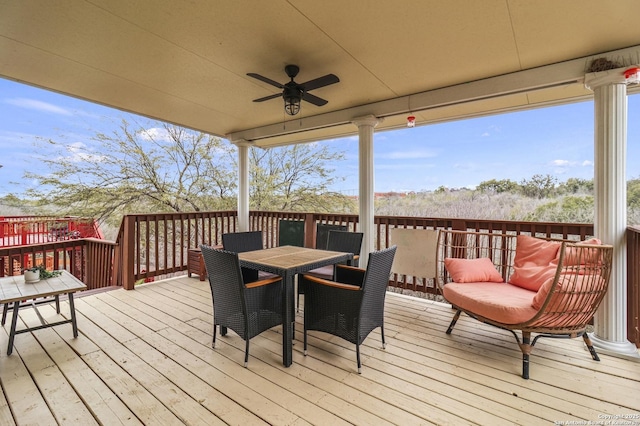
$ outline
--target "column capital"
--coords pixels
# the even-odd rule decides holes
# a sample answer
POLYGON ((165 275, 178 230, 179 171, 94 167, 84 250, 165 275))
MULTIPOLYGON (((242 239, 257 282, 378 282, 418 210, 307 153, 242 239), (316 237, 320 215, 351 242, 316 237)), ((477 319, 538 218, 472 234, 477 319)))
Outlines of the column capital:
POLYGON ((585 74, 584 86, 588 89, 593 91, 595 88, 606 85, 623 84, 625 86, 632 83, 638 83, 638 76, 637 71, 630 76, 625 75, 627 70, 631 71, 638 66, 627 67, 625 67, 608 70, 589 73, 585 74))
POLYGON ((254 145, 254 141, 248 141, 244 139, 236 139, 238 140, 229 141, 234 145, 240 147, 250 147, 254 145))
POLYGON ((375 127, 384 120, 382 119, 384 118, 379 118, 373 115, 367 115, 365 116, 359 117, 352 119, 352 123, 359 127, 366 125, 370 126, 375 127))

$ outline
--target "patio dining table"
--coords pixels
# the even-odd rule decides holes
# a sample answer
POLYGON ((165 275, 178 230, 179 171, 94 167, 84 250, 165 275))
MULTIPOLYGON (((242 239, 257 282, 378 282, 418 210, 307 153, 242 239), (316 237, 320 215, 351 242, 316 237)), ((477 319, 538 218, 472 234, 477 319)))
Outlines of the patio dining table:
POLYGON ((244 252, 238 254, 241 266, 247 268, 273 273, 282 276, 284 286, 282 306, 283 330, 283 365, 288 368, 292 363, 292 330, 294 299, 294 275, 320 267, 345 262, 351 262, 354 254, 292 246, 281 246, 273 248, 244 252))
POLYGON ((0 278, 0 303, 3 307, 2 325, 4 325, 8 311, 13 309, 12 322, 10 328, 7 355, 12 354, 15 335, 54 326, 71 323, 74 338, 78 337, 78 333, 73 296, 74 292, 85 290, 87 285, 65 270, 60 270, 61 274, 58 276, 40 280, 34 283, 25 282, 24 276, 12 276, 0 278), (59 295, 67 295, 70 309, 70 319, 47 323, 38 312, 36 305, 49 302, 54 298, 58 315, 60 311, 59 295), (33 306, 41 322, 40 326, 32 326, 17 330, 18 316, 19 309, 26 306, 33 306), (21 301, 30 301, 31 303, 22 304, 21 301), (38 298, 43 298, 43 300, 36 302, 38 298))

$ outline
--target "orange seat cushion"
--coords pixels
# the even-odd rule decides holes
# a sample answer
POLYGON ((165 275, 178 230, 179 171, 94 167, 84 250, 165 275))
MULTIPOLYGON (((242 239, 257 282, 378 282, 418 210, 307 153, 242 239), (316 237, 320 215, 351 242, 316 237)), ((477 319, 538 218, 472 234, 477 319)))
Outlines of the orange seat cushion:
POLYGON ((467 259, 449 258, 444 258, 445 267, 451 276, 452 280, 457 283, 486 282, 504 282, 502 277, 495 267, 492 261, 488 258, 467 259))
POLYGON ((533 317, 538 311, 532 307, 532 300, 537 293, 508 283, 499 283, 483 282, 481 283, 449 283, 444 286, 443 293, 446 300, 453 305, 488 319, 506 324, 516 324, 527 321, 533 317))

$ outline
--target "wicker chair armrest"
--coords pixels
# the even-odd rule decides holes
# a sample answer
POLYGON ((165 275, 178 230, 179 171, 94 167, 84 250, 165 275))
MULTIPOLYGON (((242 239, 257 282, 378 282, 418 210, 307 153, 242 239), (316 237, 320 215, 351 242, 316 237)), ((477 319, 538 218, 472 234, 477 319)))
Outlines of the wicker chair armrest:
POLYGON ((339 264, 335 268, 335 281, 342 283, 345 283, 361 287, 364 280, 366 270, 357 267, 339 264))
POLYGON ((245 284, 245 288, 249 289, 252 288, 263 286, 275 283, 280 281, 283 279, 279 276, 273 276, 275 277, 268 278, 261 280, 252 282, 245 284))
MULTIPOLYGON (((354 271, 359 271, 363 273, 364 275, 365 270, 361 268, 354 266, 339 264, 337 264, 336 267, 342 269, 354 271)), ((356 259, 356 257, 353 258, 356 259)))
POLYGON ((347 290, 361 290, 360 286, 348 284, 341 283, 320 278, 309 275, 302 276, 309 282, 311 282, 322 285, 339 288, 347 290))

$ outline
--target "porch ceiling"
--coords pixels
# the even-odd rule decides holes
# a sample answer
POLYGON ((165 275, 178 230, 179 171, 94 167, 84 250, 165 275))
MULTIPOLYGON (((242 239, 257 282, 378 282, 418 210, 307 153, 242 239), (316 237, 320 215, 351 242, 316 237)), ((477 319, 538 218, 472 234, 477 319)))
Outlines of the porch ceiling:
POLYGON ((243 138, 264 146, 332 138, 357 133, 350 119, 369 114, 386 117, 377 129, 388 129, 404 125, 408 112, 415 114, 419 124, 580 99, 590 96, 580 81, 590 59, 609 51, 609 58, 623 60, 625 65, 639 62, 640 53, 640 2, 633 0, 542 0, 426 1, 366 3, 340 0, 236 1, 193 0, 186 5, 170 0, 108 0, 24 1, 0 0, 0 76, 234 140, 243 138), (301 69, 296 81, 303 82, 332 72, 341 82, 312 92, 330 102, 322 108, 303 102, 301 111, 296 117, 284 116, 282 98, 256 103, 251 100, 277 93, 277 89, 245 75, 251 71, 285 84, 284 65, 298 64, 301 69))

